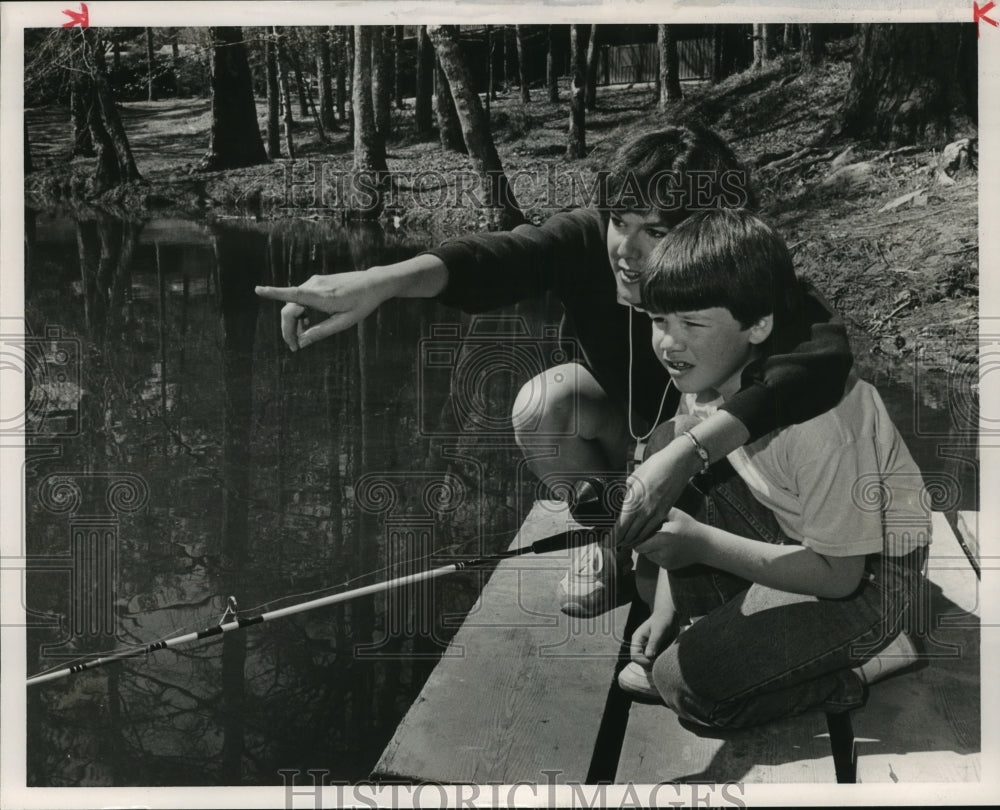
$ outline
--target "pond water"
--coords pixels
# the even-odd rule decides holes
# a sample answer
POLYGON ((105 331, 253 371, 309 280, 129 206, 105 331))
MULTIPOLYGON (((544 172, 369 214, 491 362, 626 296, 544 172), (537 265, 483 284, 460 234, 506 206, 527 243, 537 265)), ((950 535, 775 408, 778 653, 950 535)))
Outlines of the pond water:
MULTIPOLYGON (((29 213, 26 318, 45 372, 30 378, 28 418, 35 432, 26 453, 28 672, 33 674, 95 653, 217 625, 232 595, 244 615, 506 547, 530 504, 534 485, 520 463, 506 417, 518 385, 543 366, 532 339, 559 318, 552 303, 532 302, 475 320, 426 301, 389 302, 360 326, 292 355, 281 342, 277 305, 256 299, 254 285, 298 283, 311 275, 367 267, 411 255, 431 243, 426 236, 323 223, 211 224, 159 219, 138 226, 104 217, 83 220, 29 213), (472 369, 473 386, 454 384, 457 365, 472 369)), ((281 784, 280 769, 326 769, 330 779, 361 780, 367 775, 482 586, 485 573, 467 572, 411 588, 357 600, 33 687, 28 694, 28 785, 39 786, 281 784)), ((961 379, 930 378, 909 367, 890 375, 870 367, 925 474, 943 486, 942 509, 977 508, 974 395, 961 379)))

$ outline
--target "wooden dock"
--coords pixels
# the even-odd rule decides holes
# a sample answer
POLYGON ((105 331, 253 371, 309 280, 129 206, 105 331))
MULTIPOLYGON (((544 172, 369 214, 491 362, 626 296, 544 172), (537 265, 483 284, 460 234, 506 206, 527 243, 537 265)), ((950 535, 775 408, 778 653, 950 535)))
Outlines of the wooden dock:
MULTIPOLYGON (((615 671, 624 654, 629 608, 624 606, 594 619, 573 619, 559 612, 555 588, 566 570, 568 551, 506 560, 494 571, 477 602, 374 768, 372 779, 454 783, 593 783, 600 780, 638 784, 669 782, 832 783, 838 780, 826 717, 819 712, 753 729, 730 732, 694 732, 665 707, 633 703, 614 684, 615 671)), ((969 782, 980 778, 979 580, 957 537, 943 515, 936 514, 920 645, 928 657, 926 665, 873 686, 868 706, 852 713, 854 758, 850 770, 860 782, 969 782)), ((512 545, 520 546, 564 529, 573 522, 558 502, 538 502, 512 545)), ((840 779, 852 744, 838 732, 840 779)))

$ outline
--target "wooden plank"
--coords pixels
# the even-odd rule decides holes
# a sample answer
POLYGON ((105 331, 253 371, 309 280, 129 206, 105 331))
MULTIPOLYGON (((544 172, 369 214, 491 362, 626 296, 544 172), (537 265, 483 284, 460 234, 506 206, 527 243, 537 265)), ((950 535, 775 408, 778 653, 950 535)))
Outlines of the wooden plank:
POLYGON ((634 703, 630 711, 627 729, 615 781, 641 783, 673 782, 836 783, 835 770, 824 714, 817 712, 755 728, 735 731, 695 730, 681 724, 674 712, 665 707, 634 703))
POLYGON ((924 610, 924 631, 916 639, 927 664, 915 671, 902 673, 872 686, 868 705, 853 714, 858 758, 858 779, 862 782, 925 782, 978 781, 981 775, 980 685, 979 629, 980 588, 978 579, 944 516, 935 512, 924 610))
MULTIPOLYGON (((527 555, 498 565, 478 600, 396 732, 373 771, 373 779, 470 783, 546 782, 546 771, 559 771, 559 781, 585 781, 624 632, 628 609, 627 605, 592 619, 573 619, 559 612, 556 588, 568 565, 568 551, 543 555, 527 555)), ((538 502, 529 515, 513 545, 522 545, 565 529, 570 521, 564 508, 554 502, 538 502)))

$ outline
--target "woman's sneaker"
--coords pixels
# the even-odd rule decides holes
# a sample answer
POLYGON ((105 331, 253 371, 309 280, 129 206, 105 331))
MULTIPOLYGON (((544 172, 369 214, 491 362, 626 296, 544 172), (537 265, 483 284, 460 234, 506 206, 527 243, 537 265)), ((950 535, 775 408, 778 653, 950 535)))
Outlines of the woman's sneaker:
POLYGON ((634 662, 630 662, 620 672, 617 679, 619 687, 636 700, 653 703, 664 703, 651 679, 649 670, 634 662))
POLYGON ((570 569, 559 583, 558 590, 561 611, 573 617, 593 617, 631 600, 634 593, 634 579, 631 575, 631 555, 627 553, 615 554, 608 545, 595 542, 581 548, 571 563, 570 569))

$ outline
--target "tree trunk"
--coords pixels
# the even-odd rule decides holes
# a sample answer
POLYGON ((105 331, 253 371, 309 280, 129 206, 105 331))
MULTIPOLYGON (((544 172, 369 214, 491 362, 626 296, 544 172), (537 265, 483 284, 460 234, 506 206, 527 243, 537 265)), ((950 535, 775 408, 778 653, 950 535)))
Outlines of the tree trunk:
POLYGON ((391 27, 383 26, 372 26, 371 38, 372 46, 371 76, 375 125, 383 144, 389 141, 391 127, 391 79, 389 74, 386 50, 386 33, 391 31, 391 27))
MULTIPOLYGON (((373 26, 354 26, 355 55, 352 88, 352 103, 354 118, 354 153, 353 168, 356 175, 363 174, 370 181, 375 179, 375 185, 380 191, 387 169, 384 145, 376 128, 372 97, 371 71, 373 26)), ((377 215, 381 208, 381 193, 376 204, 362 206, 364 213, 377 215)), ((371 182, 366 182, 365 187, 371 186, 371 182)))
POLYGON ((712 55, 712 82, 715 83, 721 82, 725 77, 725 37, 723 25, 712 25, 712 42, 713 46, 712 55))
POLYGON ((976 121, 978 89, 975 30, 972 24, 864 24, 861 34, 861 46, 854 62, 850 87, 836 123, 839 135, 872 140, 892 146, 919 142, 942 146, 951 136, 955 111, 976 121))
POLYGON ((798 48, 798 40, 799 28, 798 24, 786 23, 783 27, 783 51, 790 54, 798 48))
POLYGON ((427 35, 426 26, 419 26, 417 44, 416 72, 415 107, 415 125, 418 139, 427 140, 433 137, 433 111, 432 104, 435 63, 433 49, 427 35))
POLYGON ((319 117, 321 125, 326 131, 335 131, 339 129, 334 110, 334 104, 331 51, 330 44, 330 27, 324 27, 317 32, 316 39, 317 50, 316 57, 316 67, 319 96, 319 117))
MULTIPOLYGON (((466 149, 466 145, 463 139, 461 125, 458 118, 454 100, 447 76, 438 57, 435 73, 436 91, 434 97, 434 105, 439 133, 440 143, 444 149, 464 153, 466 149)), ((435 51, 438 51, 438 40, 431 36, 435 51)))
POLYGON ((673 27, 669 25, 658 25, 659 79, 659 92, 658 105, 660 110, 665 110, 668 105, 681 99, 682 95, 679 80, 679 62, 676 41, 673 34, 673 27))
POLYGON ((113 160, 118 168, 112 185, 141 180, 127 137, 111 93, 104 58, 104 47, 97 32, 89 27, 84 33, 85 48, 90 69, 94 99, 91 103, 91 135, 98 153, 99 163, 113 160), (97 129, 104 132, 95 131, 93 115, 98 115, 97 129), (104 156, 110 148, 110 156, 104 156))
POLYGON ((522 25, 515 25, 515 35, 520 93, 522 103, 530 103, 530 91, 527 78, 526 57, 523 39, 524 33, 522 25))
POLYGON ((493 62, 494 48, 494 42, 493 27, 490 25, 485 25, 487 60, 487 86, 485 96, 485 112, 488 123, 491 115, 491 103, 495 99, 494 78, 494 66, 493 62))
POLYGON ((825 30, 822 25, 812 24, 800 24, 801 40, 801 68, 809 72, 822 62, 824 54, 824 36, 825 30))
POLYGON ((514 41, 515 34, 513 26, 506 25, 502 27, 504 46, 503 82, 505 91, 509 91, 512 83, 512 78, 516 71, 516 44, 514 41))
POLYGON ((146 26, 145 31, 146 59, 147 65, 147 101, 154 101, 154 66, 153 29, 146 26))
POLYGON ((212 120, 209 150, 200 165, 203 170, 214 170, 242 167, 266 163, 267 159, 261 139, 254 100, 251 75, 241 27, 213 27, 209 29, 212 42, 212 80, 211 84, 212 120))
POLYGON ((278 81, 280 87, 282 103, 282 121, 285 139, 285 144, 289 159, 295 160, 292 105, 288 75, 288 62, 284 44, 278 27, 274 26, 273 31, 276 53, 276 58, 278 81))
POLYGON ((586 54, 586 89, 585 106, 588 111, 594 110, 596 106, 597 66, 597 59, 598 51, 597 47, 598 31, 598 25, 594 24, 590 27, 589 37, 586 54))
POLYGON ((289 48, 285 45, 283 49, 289 64, 292 68, 300 110, 300 118, 304 119, 308 117, 310 113, 309 93, 302 75, 301 66, 295 47, 289 48))
POLYGON ((95 155, 94 146, 89 127, 89 114, 88 109, 94 102, 94 95, 91 81, 86 73, 78 72, 73 77, 70 89, 70 103, 72 134, 72 145, 71 158, 81 156, 90 157, 95 155))
POLYGON ((403 94, 403 84, 402 77, 404 69, 403 62, 403 25, 392 26, 392 60, 393 94, 394 102, 397 110, 404 109, 403 94))
POLYGON ((347 58, 346 39, 340 26, 331 28, 331 35, 333 39, 335 62, 335 89, 337 116, 342 123, 346 117, 346 72, 347 58))
POLYGON ((266 88, 267 118, 266 122, 267 144, 267 154, 271 160, 281 158, 280 139, 280 95, 276 52, 277 48, 275 34, 264 29, 264 53, 266 88))
POLYGON ((778 26, 774 24, 762 24, 762 29, 764 52, 764 57, 765 61, 769 61, 773 60, 777 53, 777 36, 778 26))
POLYGON ((753 24, 753 59, 752 66, 754 70, 758 70, 762 69, 765 61, 765 48, 763 24, 753 24))
POLYGON ((571 88, 569 131, 566 155, 571 159, 583 158, 586 154, 585 131, 585 94, 586 90, 585 69, 585 57, 581 41, 584 25, 570 25, 570 54, 572 81, 571 88))
POLYGON ((555 41, 553 29, 553 25, 547 25, 547 44, 546 67, 546 75, 548 92, 548 96, 550 103, 559 103, 558 73, 555 62, 554 43, 555 41))
POLYGON ((489 211, 491 228, 510 229, 524 220, 502 167, 479 97, 473 85, 470 72, 461 54, 458 43, 457 26, 429 26, 428 31, 449 84, 469 155, 481 178, 489 211))

